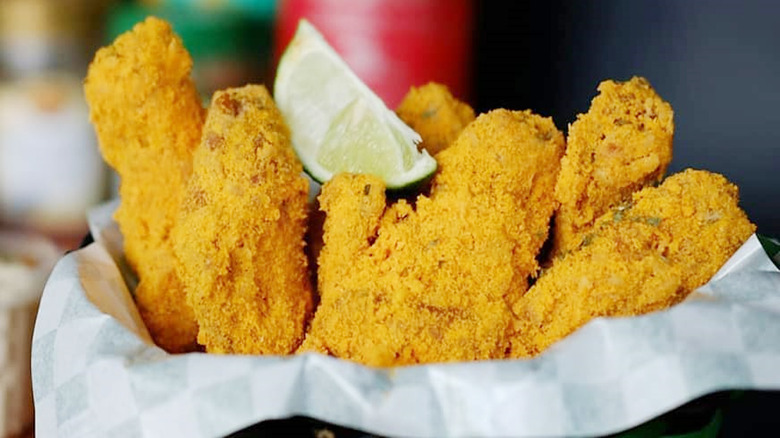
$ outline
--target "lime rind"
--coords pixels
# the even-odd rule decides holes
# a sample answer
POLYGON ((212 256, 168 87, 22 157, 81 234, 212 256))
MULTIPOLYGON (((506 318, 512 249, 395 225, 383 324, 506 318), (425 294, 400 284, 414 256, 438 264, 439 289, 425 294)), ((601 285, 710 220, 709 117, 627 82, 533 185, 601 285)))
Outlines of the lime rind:
POLYGON ((338 172, 371 173, 382 178, 390 189, 407 188, 427 178, 436 170, 436 161, 425 151, 418 152, 417 145, 421 140, 420 136, 396 116, 372 90, 361 81, 315 28, 305 20, 301 20, 296 34, 280 60, 274 87, 276 101, 290 128, 294 148, 307 173, 322 184, 338 172), (378 163, 371 163, 371 151, 346 152, 347 146, 336 145, 339 133, 344 134, 346 127, 336 125, 347 123, 352 131, 343 138, 355 136, 378 151, 385 151, 378 163), (339 156, 345 161, 356 161, 357 167, 344 163, 338 164, 339 156), (359 126, 360 122, 371 125, 376 132, 365 132, 369 128, 359 126), (324 153, 340 153, 323 160, 324 153), (334 108, 334 101, 344 106, 334 108))

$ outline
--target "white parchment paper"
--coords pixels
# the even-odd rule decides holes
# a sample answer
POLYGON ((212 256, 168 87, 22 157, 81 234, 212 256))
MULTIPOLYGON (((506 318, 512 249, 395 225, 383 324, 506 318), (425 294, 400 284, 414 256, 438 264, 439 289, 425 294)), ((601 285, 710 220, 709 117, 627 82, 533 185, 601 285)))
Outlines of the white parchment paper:
POLYGON ((508 360, 377 369, 317 354, 287 357, 221 356, 198 353, 172 356, 154 346, 135 308, 127 285, 134 279, 121 262, 121 236, 111 218, 113 203, 90 213, 91 230, 97 242, 64 257, 54 269, 43 295, 34 333, 32 364, 37 434, 44 436, 202 437, 223 436, 263 420, 303 415, 381 435, 425 436, 545 436, 606 434, 633 427, 702 395, 725 389, 780 389, 780 273, 753 235, 708 284, 693 293, 688 300, 666 311, 630 318, 596 319, 533 360, 508 360))

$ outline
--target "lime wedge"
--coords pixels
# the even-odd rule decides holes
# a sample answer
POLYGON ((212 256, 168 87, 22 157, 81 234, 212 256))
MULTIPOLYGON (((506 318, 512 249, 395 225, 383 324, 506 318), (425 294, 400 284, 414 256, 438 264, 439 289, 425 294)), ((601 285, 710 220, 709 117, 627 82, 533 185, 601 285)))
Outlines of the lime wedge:
POLYGON ((352 71, 316 29, 305 20, 301 20, 295 35, 280 60, 274 87, 274 98, 290 129, 293 146, 307 173, 320 183, 327 182, 335 173, 344 172, 371 174, 382 178, 389 189, 400 189, 412 186, 431 175, 436 169, 436 161, 424 150, 420 153, 415 145, 421 141, 420 136, 397 117, 352 71))

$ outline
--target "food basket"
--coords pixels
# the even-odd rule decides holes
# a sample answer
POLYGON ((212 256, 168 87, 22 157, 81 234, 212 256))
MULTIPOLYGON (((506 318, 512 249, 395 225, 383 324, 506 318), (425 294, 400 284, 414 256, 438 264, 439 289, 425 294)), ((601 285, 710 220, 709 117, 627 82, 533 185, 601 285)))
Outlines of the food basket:
POLYGON ((199 353, 171 355, 153 345, 132 301, 132 277, 122 261, 121 237, 111 217, 115 202, 90 212, 91 233, 96 241, 62 258, 55 268, 44 291, 34 334, 32 363, 37 432, 42 436, 226 436, 266 420, 302 417, 368 433, 395 436, 546 436, 601 435, 625 431, 705 395, 736 389, 780 390, 780 272, 756 235, 752 236, 706 285, 696 290, 687 300, 667 310, 630 318, 597 318, 534 359, 424 365, 379 369, 313 353, 287 357, 218 355, 199 353))

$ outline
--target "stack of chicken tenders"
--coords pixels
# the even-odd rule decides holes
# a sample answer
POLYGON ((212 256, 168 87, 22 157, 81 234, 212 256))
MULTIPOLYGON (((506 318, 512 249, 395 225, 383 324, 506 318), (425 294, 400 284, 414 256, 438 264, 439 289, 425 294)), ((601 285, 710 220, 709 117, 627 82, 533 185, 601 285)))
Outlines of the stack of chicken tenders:
POLYGON ((289 128, 264 85, 251 85, 216 92, 205 110, 190 76, 193 61, 167 22, 150 17, 95 54, 84 85, 103 157, 120 174, 120 206, 114 216, 124 237, 125 257, 140 279, 133 298, 156 344, 172 353, 191 352, 282 355, 314 351, 373 366, 533 357, 595 317, 636 315, 670 307, 707 281, 756 229, 738 205, 738 188, 718 174, 692 169, 664 178, 672 158, 673 110, 643 78, 602 82, 588 112, 578 116, 565 137, 549 119, 527 111, 494 110, 477 116, 469 106, 453 97, 443 85, 432 83, 411 90, 395 112, 422 137, 421 146, 437 159, 438 171, 415 197, 387 196, 383 180, 369 174, 337 174, 322 187, 317 203, 324 216, 321 234, 306 231, 314 212, 307 198, 309 183, 291 145, 289 128))

